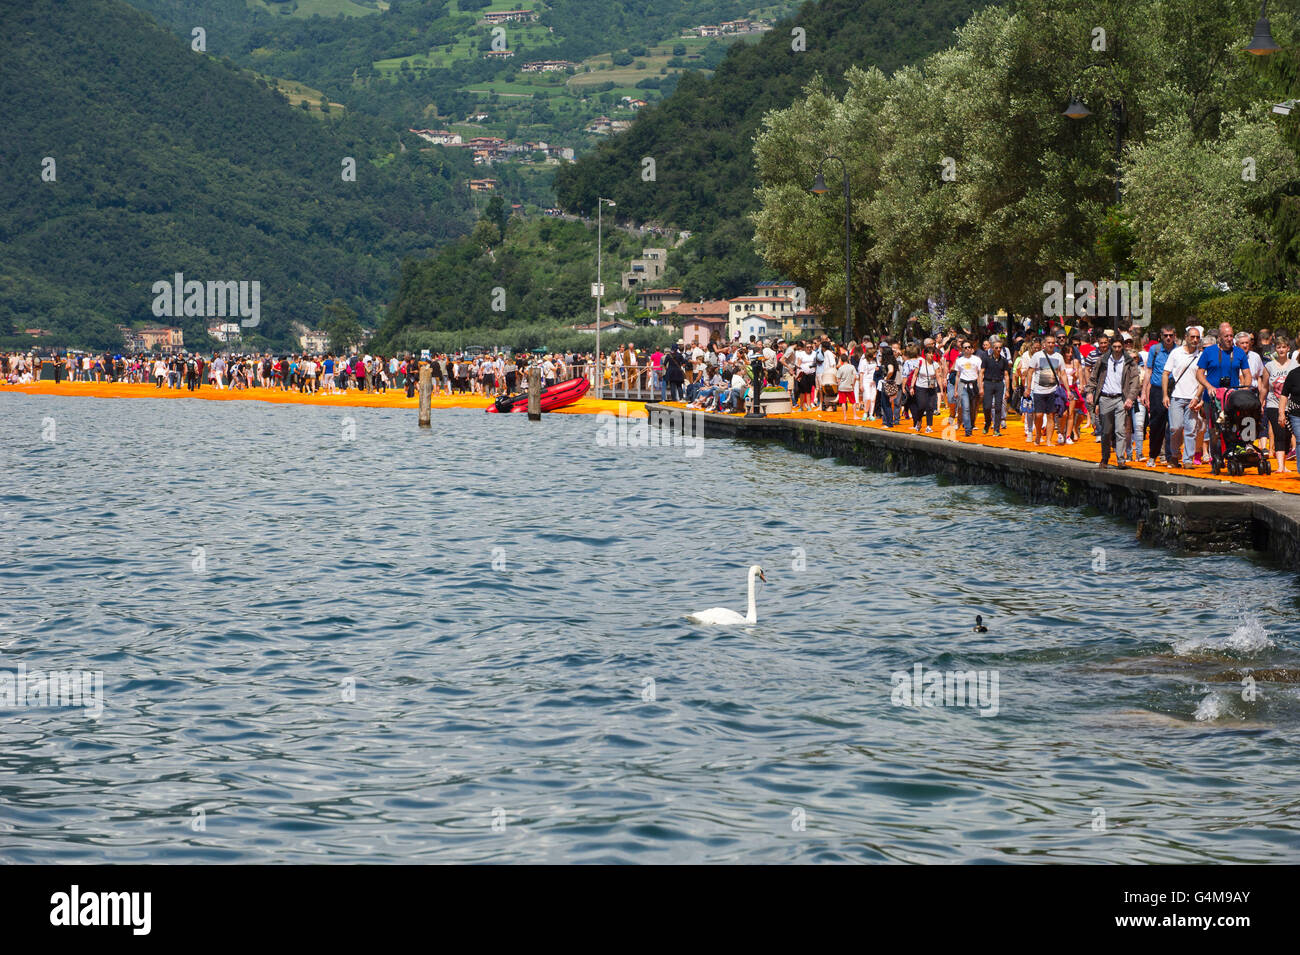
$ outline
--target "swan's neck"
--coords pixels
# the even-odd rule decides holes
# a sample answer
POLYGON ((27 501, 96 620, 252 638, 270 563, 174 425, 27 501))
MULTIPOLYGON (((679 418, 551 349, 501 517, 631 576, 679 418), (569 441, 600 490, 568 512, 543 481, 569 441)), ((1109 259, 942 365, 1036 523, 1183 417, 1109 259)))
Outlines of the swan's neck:
POLYGON ((748 611, 746 621, 751 624, 756 623, 755 581, 757 576, 751 572, 748 578, 748 611))

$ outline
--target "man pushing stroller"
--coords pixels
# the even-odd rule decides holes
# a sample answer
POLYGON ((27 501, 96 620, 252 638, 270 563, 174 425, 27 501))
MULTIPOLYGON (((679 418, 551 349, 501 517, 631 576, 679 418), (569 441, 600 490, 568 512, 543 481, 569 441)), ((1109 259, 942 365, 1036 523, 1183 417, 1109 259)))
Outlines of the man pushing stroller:
POLYGON ((1259 450, 1254 442, 1266 436, 1263 413, 1259 394, 1253 389, 1248 354, 1235 344, 1232 326, 1226 322, 1219 325, 1216 343, 1202 351, 1197 364, 1197 381, 1203 389, 1202 401, 1209 418, 1210 429, 1207 439, 1210 452, 1212 473, 1217 474, 1225 467, 1230 475, 1241 475, 1247 467, 1255 467, 1260 474, 1269 474, 1270 468, 1267 455, 1259 450))

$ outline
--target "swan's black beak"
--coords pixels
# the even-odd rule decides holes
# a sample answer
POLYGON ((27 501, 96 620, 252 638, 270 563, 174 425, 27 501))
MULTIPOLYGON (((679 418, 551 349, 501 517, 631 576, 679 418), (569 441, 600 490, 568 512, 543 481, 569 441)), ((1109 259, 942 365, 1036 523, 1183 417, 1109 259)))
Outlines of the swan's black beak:
POLYGON ((762 582, 766 583, 766 578, 764 572, 760 569, 758 573, 758 577, 762 582))

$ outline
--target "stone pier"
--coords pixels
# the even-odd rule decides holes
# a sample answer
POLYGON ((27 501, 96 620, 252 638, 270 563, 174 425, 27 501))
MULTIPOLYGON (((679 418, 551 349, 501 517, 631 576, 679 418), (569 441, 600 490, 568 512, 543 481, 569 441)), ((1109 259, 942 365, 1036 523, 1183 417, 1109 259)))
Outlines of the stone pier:
POLYGON ((1088 507, 1135 521, 1141 539, 1182 551, 1211 552, 1252 549, 1268 553, 1291 566, 1300 566, 1300 495, 1141 469, 1099 469, 1096 464, 1048 454, 998 448, 903 432, 798 418, 753 418, 687 410, 651 403, 646 404, 651 427, 673 422, 681 429, 684 416, 693 416, 694 435, 773 441, 815 457, 832 457, 874 469, 906 474, 936 474, 960 484, 1001 484, 1031 502, 1088 507))

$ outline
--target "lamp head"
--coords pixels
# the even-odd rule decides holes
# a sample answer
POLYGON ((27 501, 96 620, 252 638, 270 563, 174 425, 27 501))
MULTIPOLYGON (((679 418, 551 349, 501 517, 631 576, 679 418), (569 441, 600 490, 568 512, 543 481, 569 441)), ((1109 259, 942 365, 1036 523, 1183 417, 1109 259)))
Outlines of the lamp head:
POLYGON ((1075 120, 1083 119, 1092 114, 1091 111, 1078 99, 1073 97, 1063 114, 1068 117, 1075 120))
POLYGON ((815 194, 820 195, 829 191, 824 179, 823 173, 819 170, 816 176, 810 191, 815 194))
POLYGON ((1272 38, 1269 20, 1265 17, 1261 16, 1257 22, 1252 40, 1245 48, 1246 52, 1256 55, 1267 55, 1277 51, 1280 47, 1272 38))

